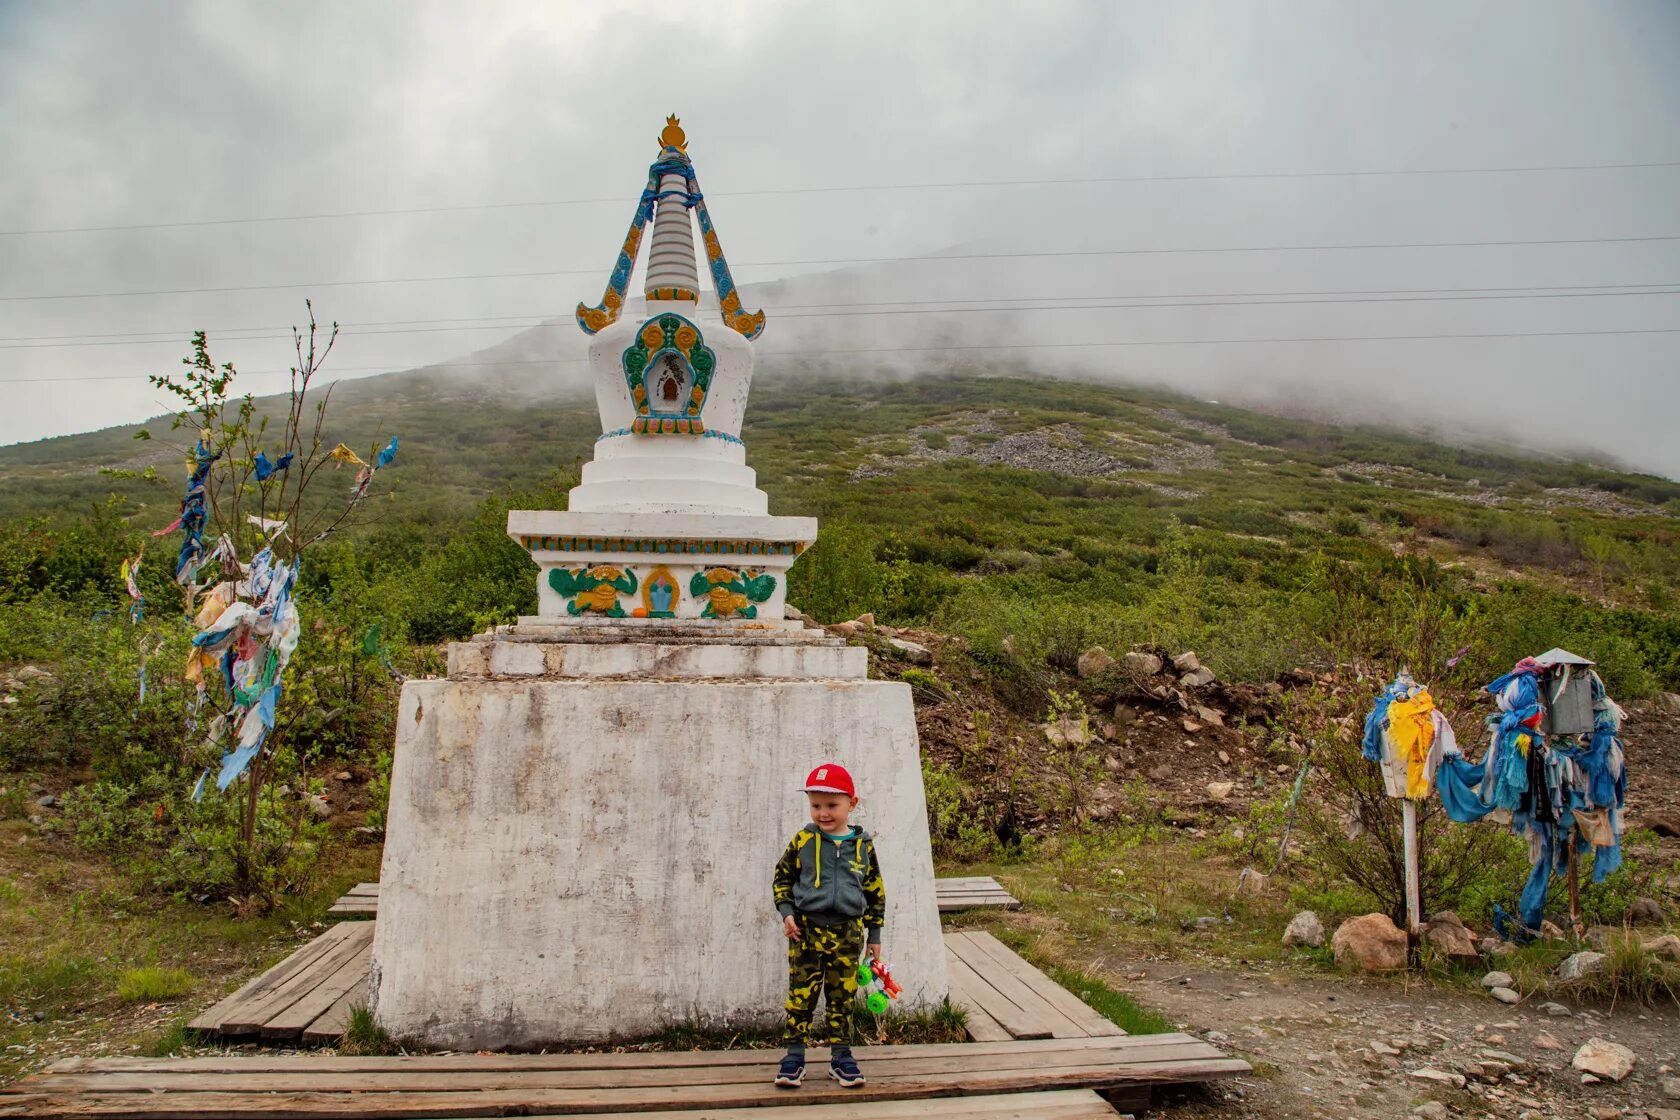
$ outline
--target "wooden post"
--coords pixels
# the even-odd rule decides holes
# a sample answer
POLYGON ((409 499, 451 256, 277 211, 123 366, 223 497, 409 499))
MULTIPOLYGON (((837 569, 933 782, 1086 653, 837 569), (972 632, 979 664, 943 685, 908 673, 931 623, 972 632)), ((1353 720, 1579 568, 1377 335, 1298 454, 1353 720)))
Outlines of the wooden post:
POLYGON ((1421 923, 1420 908, 1421 910, 1417 821, 1417 803, 1405 797, 1402 801, 1405 887, 1406 893, 1406 916, 1409 937, 1415 940, 1419 934, 1421 923))

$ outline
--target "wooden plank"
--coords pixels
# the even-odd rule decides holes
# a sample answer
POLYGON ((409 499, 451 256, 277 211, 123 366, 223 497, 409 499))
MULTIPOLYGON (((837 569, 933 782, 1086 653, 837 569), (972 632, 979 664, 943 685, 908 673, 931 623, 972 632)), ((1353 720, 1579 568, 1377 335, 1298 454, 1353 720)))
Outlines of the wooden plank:
POLYGON ((1021 902, 1007 897, 997 897, 982 899, 965 898, 949 899, 941 896, 937 901, 937 906, 940 913, 949 913, 972 909, 993 908, 1011 910, 1021 909, 1021 902))
POLYGON ((336 1003, 303 1030, 301 1040, 306 1044, 318 1044, 334 1042, 342 1038, 348 1027, 350 1011, 354 1006, 366 1006, 368 995, 365 984, 346 992, 336 1003))
POLYGON ((303 997, 262 1025, 262 1034, 268 1038, 292 1038, 301 1035, 305 1028, 326 1012, 347 993, 360 992, 364 1001, 371 970, 371 951, 374 923, 361 923, 356 932, 345 940, 358 946, 356 953, 342 964, 336 972, 325 978, 303 997))
POLYGON ((402 1120, 406 1118, 552 1114, 581 1114, 666 1111, 868 1102, 1031 1092, 1047 1089, 1113 1089, 1153 1083, 1182 1083, 1248 1072, 1247 1063, 1227 1059, 1194 1063, 1141 1063, 1052 1067, 1028 1071, 986 1070, 899 1077, 874 1075, 866 1085, 849 1090, 822 1082, 807 1082, 795 1103, 763 1077, 751 1084, 650 1086, 613 1088, 485 1089, 463 1092, 338 1093, 314 1091, 300 1078, 289 1091, 254 1094, 222 1092, 148 1092, 39 1096, 22 1095, 3 1101, 7 1115, 192 1120, 239 1117, 255 1120, 402 1120))
POLYGON ((349 931, 334 927, 295 951, 278 964, 255 977, 233 993, 193 1019, 188 1025, 191 1030, 212 1032, 219 1031, 223 1022, 238 1012, 242 1005, 259 1001, 317 959, 349 931))
MULTIPOLYGON (((170 1092, 186 1096, 205 1092, 254 1094, 294 1091, 358 1093, 373 1099, 390 1093, 447 1092, 645 1089, 664 1086, 755 1086, 766 1083, 780 1056, 776 1051, 760 1051, 760 1060, 752 1065, 724 1065, 677 1069, 497 1071, 477 1074, 460 1071, 257 1073, 85 1073, 43 1079, 43 1089, 63 1096, 78 1094, 140 1094, 170 1092)), ((1049 1069, 1121 1069, 1135 1063, 1126 1055, 1081 1052, 967 1059, 948 1055, 887 1061, 859 1058, 871 1080, 898 1080, 950 1075, 1015 1072, 1025 1076, 1049 1069)), ((1198 1045, 1183 1044, 1148 1049, 1145 1061, 1152 1066, 1194 1065, 1210 1059, 1198 1045)))
POLYGON ((950 981, 949 999, 965 1014, 965 1032, 972 1041, 979 1042, 1006 1041, 1012 1037, 975 999, 968 995, 963 981, 953 974, 950 981))
POLYGON ((997 1023, 1014 1039, 1043 1039, 1052 1037, 1054 1025, 1025 1011, 977 974, 951 948, 947 937, 948 973, 951 983, 962 991, 966 1006, 976 1006, 997 1023))
MULTIPOLYGON (((479 1072, 536 1069, 621 1069, 756 1065, 777 1054, 772 1048, 721 1051, 639 1051, 635 1052, 422 1054, 394 1056, 354 1056, 271 1053, 180 1058, 121 1056, 64 1059, 51 1065, 43 1076, 82 1072, 200 1072, 204 1073, 447 1070, 479 1072)), ((1169 1047, 1199 1047, 1206 1056, 1221 1057, 1219 1049, 1186 1033, 1168 1033, 1115 1037, 999 1041, 995 1043, 875 1045, 855 1048, 860 1061, 880 1062, 960 1053, 965 1057, 1043 1057, 1060 1054, 1100 1054, 1130 1057, 1169 1047)), ((828 1061, 827 1048, 811 1047, 808 1062, 815 1064, 828 1061)), ((0 1086, 0 1096, 20 1085, 0 1086)))
POLYGON ((1031 988, 1012 971, 993 958, 983 945, 964 932, 945 934, 947 946, 960 957, 980 979, 996 990, 1025 1014, 1048 1026, 1052 1037, 1087 1037, 1090 1033, 1057 1009, 1031 988))
POLYGON ((306 995, 361 950, 363 937, 371 936, 374 926, 364 923, 348 923, 335 927, 332 932, 341 931, 327 950, 260 1000, 243 1006, 223 1021, 220 1029, 223 1034, 235 1035, 258 1034, 267 1022, 306 995))
POLYGON ((1002 967, 1017 977, 1058 1011, 1083 1029, 1087 1035, 1124 1035, 1124 1031, 1074 994, 1056 983, 989 933, 985 931, 970 931, 967 936, 970 943, 987 954, 1002 967))
POLYGON ((370 882, 368 883, 360 883, 351 888, 348 894, 355 895, 378 895, 381 885, 377 882, 370 882))

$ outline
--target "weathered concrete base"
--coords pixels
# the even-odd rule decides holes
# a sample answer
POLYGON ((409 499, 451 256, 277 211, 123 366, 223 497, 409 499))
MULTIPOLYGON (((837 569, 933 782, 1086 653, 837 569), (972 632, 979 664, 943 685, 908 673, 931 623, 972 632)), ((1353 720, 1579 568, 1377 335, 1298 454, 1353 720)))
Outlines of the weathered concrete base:
POLYGON ((491 672, 481 679, 411 681, 403 686, 374 951, 373 1004, 377 1020, 396 1038, 447 1049, 527 1048, 560 1041, 638 1037, 684 1022, 717 1028, 779 1023, 785 994, 785 943, 769 895, 773 864, 806 815, 798 784, 817 762, 839 760, 857 776, 863 801, 856 819, 876 834, 888 886, 887 955, 907 993, 900 1006, 928 1005, 946 996, 947 985, 910 688, 901 684, 857 679, 499 679, 491 672))

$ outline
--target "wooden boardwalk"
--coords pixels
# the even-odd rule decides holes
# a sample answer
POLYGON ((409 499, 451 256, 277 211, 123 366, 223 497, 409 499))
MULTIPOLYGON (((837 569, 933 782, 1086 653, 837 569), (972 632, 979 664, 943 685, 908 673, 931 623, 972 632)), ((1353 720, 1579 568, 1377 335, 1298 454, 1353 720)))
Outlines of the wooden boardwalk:
POLYGON ((374 922, 344 922, 333 927, 192 1020, 189 1029, 217 1035, 323 1043, 336 1041, 344 1034, 351 1006, 367 1004, 374 922))
MULTIPOLYGON (((1249 1066, 1187 1034, 920 1046, 879 1046, 856 1051, 869 1083, 847 1091, 817 1076, 796 1092, 770 1085, 772 1053, 753 1051, 531 1055, 435 1055, 404 1057, 263 1056, 180 1059, 112 1058, 66 1060, 0 1091, 0 1116, 76 1116, 154 1120, 235 1117, 293 1120, 360 1117, 376 1120, 519 1115, 574 1116, 609 1113, 631 1117, 664 1114, 674 1120, 779 1120, 863 1120, 929 1117, 947 1120, 1101 1120, 1115 1115, 1094 1089, 1131 1108, 1146 1101, 1152 1087, 1242 1075, 1249 1066)), ((827 1052, 814 1049, 808 1059, 815 1073, 822 1072, 827 1052)))
MULTIPOLYGON (((351 1006, 367 1003, 374 921, 354 921, 339 923, 189 1022, 190 1029, 223 1037, 328 1043, 343 1035, 351 1006)), ((1015 1039, 1070 1039, 1120 1036, 1124 1032, 983 930, 945 933, 953 1003, 966 1010, 969 1036, 979 1043, 1015 1039)))
POLYGON ((996 1042, 1011 1039, 1070 1039, 1123 1036, 1123 1030, 1019 956, 987 931, 947 932, 945 936, 952 1002, 967 1012, 967 1033, 977 1042, 996 1042))
MULTIPOLYGON (((936 899, 941 913, 980 908, 1020 909, 1021 903, 992 877, 956 877, 936 879, 936 899)), ((359 883, 337 900, 329 910, 329 915, 346 918, 372 918, 377 916, 379 892, 379 883, 359 883)))

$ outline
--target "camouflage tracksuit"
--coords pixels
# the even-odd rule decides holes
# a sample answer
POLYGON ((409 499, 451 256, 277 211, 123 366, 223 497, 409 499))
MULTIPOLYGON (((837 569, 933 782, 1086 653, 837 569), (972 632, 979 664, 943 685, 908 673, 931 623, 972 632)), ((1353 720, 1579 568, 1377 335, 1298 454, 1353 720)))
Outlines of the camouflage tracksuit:
POLYGON ((866 931, 869 944, 879 943, 885 910, 885 890, 872 837, 860 829, 839 841, 824 834, 812 823, 795 835, 776 866, 773 895, 780 914, 795 917, 802 937, 788 944, 789 992, 786 1002, 788 1044, 846 1045, 850 1044, 859 955, 866 931), (826 1031, 819 1035, 813 1033, 813 1017, 819 992, 826 997, 826 1031))

